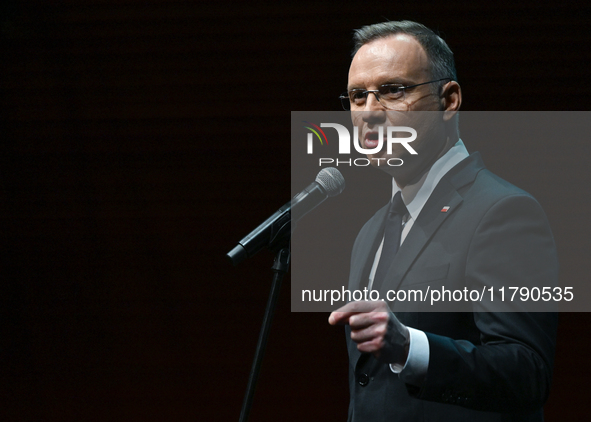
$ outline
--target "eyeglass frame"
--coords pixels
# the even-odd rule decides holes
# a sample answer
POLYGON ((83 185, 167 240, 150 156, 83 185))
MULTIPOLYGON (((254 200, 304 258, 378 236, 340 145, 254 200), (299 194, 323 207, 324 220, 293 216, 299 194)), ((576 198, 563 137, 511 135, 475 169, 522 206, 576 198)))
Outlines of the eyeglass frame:
MULTIPOLYGON (((361 89, 357 90, 346 91, 338 97, 340 98, 342 107, 347 111, 351 111, 351 102, 350 93, 354 91, 360 91, 364 96, 366 101, 369 93, 373 93, 376 97, 377 101, 385 108, 384 104, 380 101, 380 97, 379 90, 367 90, 363 91, 361 89), (347 109, 343 100, 347 100, 348 102, 349 108, 347 109)), ((380 85, 380 88, 388 86, 396 86, 406 97, 406 89, 414 88, 423 85, 444 81, 444 80, 453 81, 452 78, 447 77, 436 80, 430 81, 408 86, 398 86, 395 84, 386 84, 380 85)))

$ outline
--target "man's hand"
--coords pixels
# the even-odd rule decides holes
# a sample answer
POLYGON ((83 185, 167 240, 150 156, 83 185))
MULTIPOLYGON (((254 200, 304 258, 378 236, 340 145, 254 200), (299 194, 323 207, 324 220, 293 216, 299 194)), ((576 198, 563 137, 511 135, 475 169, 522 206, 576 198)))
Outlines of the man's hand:
POLYGON ((371 353, 379 360, 385 363, 405 365, 408 354, 410 336, 408 328, 401 323, 391 311, 385 301, 359 301, 349 303, 329 315, 329 324, 334 325, 340 325, 349 324, 351 329, 351 339, 357 343, 358 349, 362 352, 371 353))

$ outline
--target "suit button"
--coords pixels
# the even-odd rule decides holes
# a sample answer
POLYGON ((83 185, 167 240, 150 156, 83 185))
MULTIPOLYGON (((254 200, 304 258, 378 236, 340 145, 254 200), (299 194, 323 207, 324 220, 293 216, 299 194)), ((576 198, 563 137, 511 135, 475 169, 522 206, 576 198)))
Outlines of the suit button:
POLYGON ((358 383, 362 386, 366 386, 369 382, 369 376, 366 374, 361 374, 358 378, 358 383))

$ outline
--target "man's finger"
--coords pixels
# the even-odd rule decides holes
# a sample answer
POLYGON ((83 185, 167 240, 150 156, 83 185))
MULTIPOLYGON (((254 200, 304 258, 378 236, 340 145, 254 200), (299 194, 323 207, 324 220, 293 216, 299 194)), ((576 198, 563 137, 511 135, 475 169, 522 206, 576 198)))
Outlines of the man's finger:
POLYGON ((357 301, 348 303, 335 311, 336 312, 347 312, 360 313, 364 312, 385 311, 389 311, 387 304, 382 300, 378 301, 357 301))
POLYGON ((385 328, 374 325, 363 329, 351 329, 351 339, 357 343, 361 343, 383 338, 385 334, 385 328))
POLYGON ((378 312, 364 313, 359 313, 349 318, 349 323, 353 330, 358 330, 374 325, 382 325, 386 326, 388 322, 389 318, 389 313, 382 311, 376 311, 378 312))
POLYGON ((335 311, 330 314, 330 315, 328 320, 330 325, 344 325, 349 323, 349 320, 350 316, 354 315, 356 313, 352 312, 343 312, 335 311))
POLYGON ((331 325, 344 324, 348 324, 350 317, 356 314, 379 311, 387 312, 389 309, 387 305, 384 301, 357 301, 355 302, 351 302, 336 310, 329 315, 329 322, 331 325))

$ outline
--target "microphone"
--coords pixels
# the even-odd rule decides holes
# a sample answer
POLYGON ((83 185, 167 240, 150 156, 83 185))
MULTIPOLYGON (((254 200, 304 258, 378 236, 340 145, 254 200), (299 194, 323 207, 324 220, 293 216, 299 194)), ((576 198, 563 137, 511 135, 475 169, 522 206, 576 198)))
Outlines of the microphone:
POLYGON ((314 182, 299 193, 239 242, 227 255, 233 264, 236 265, 245 259, 251 257, 265 247, 272 249, 287 236, 291 235, 291 225, 330 197, 340 194, 345 189, 345 181, 339 170, 333 167, 321 169, 314 182))

